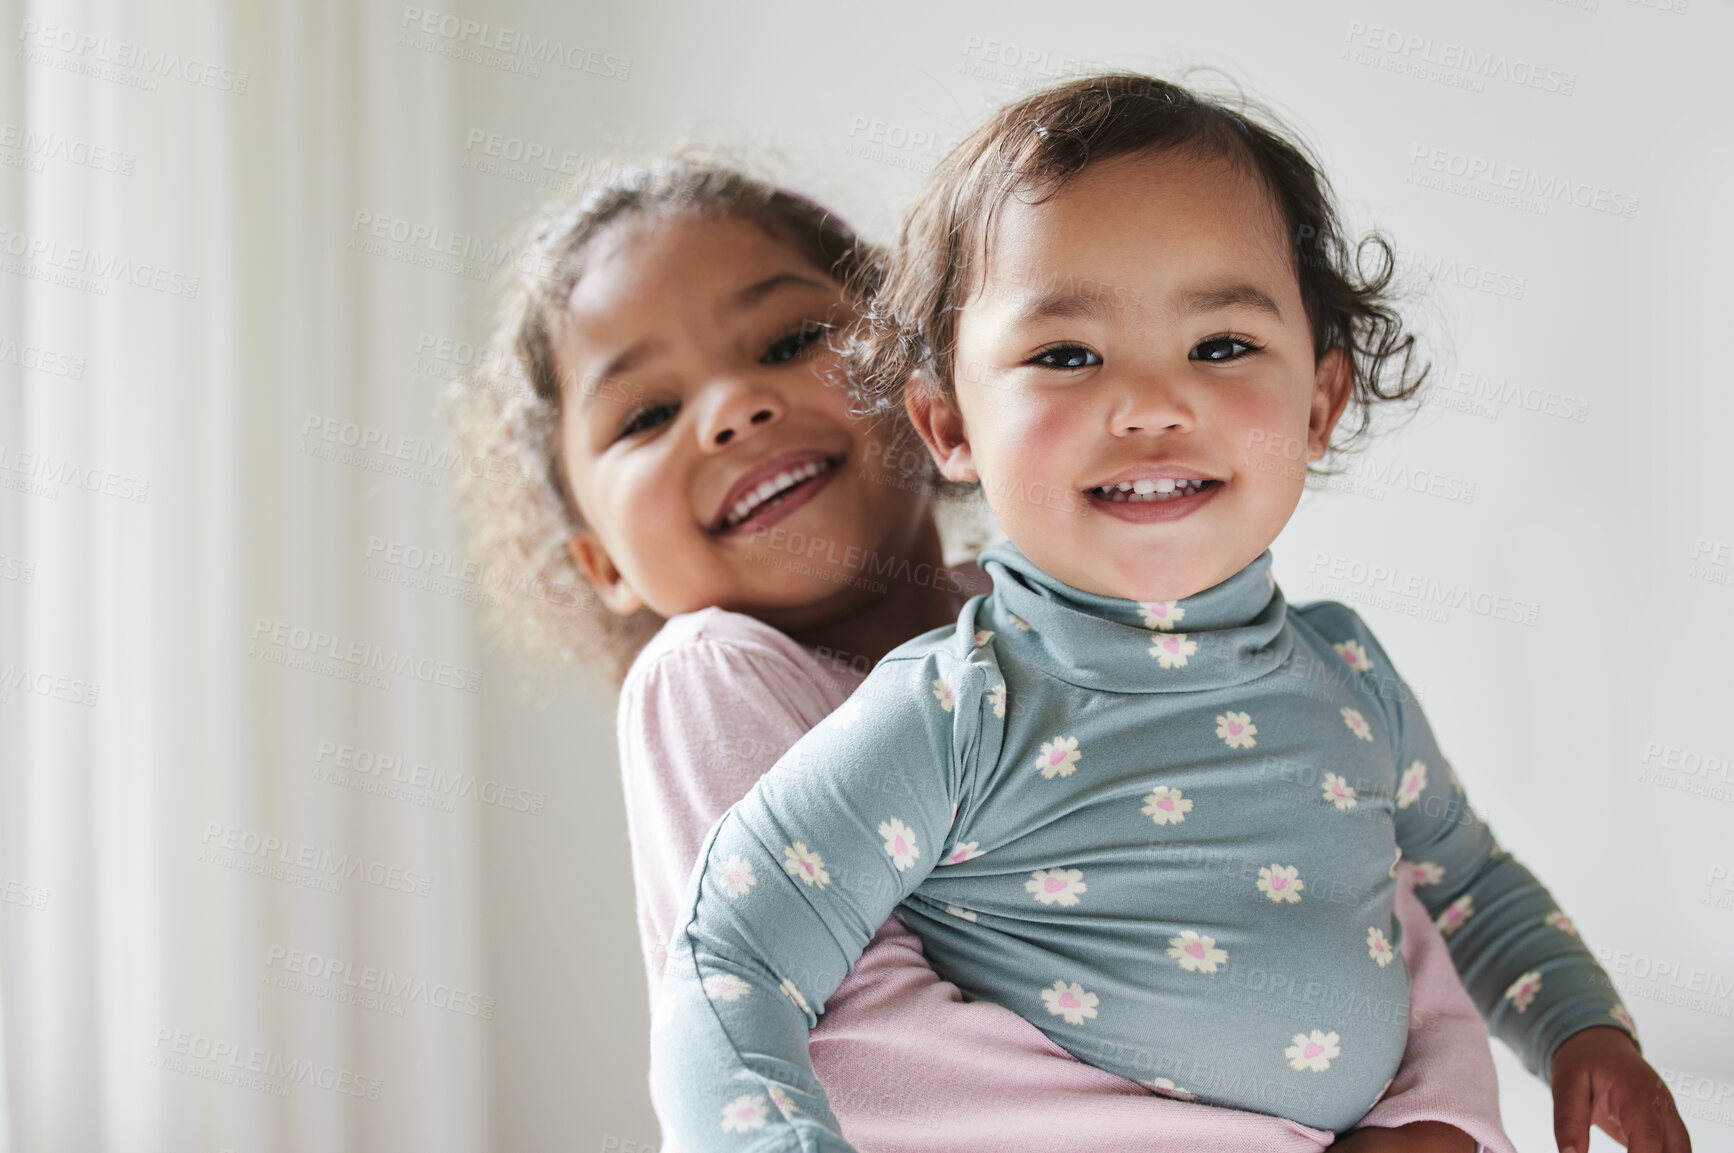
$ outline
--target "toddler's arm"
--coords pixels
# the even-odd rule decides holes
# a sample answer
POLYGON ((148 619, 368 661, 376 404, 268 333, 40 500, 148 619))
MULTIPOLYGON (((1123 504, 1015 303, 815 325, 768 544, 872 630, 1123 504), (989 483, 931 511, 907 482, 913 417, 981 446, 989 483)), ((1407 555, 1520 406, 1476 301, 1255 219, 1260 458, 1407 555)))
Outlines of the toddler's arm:
POLYGON ((1359 674, 1375 681, 1389 732, 1374 737, 1390 740, 1398 753, 1401 772, 1394 813, 1398 843, 1413 872, 1416 892, 1441 927, 1463 982, 1489 1026, 1539 1078, 1549 1081, 1554 1054, 1570 1035, 1593 1026, 1615 1026, 1635 1037, 1635 1029, 1611 982, 1546 888, 1522 865, 1497 845, 1488 827, 1470 807, 1457 777, 1440 751, 1423 710, 1364 621, 1348 607, 1324 601, 1309 608, 1308 619, 1334 643, 1354 638, 1364 647, 1371 665, 1359 674))
POLYGON ((792 1141, 819 1150, 848 1150, 808 1056, 807 1032, 886 915, 916 888, 941 858, 986 712, 985 668, 940 650, 883 660, 852 699, 799 742, 709 831, 686 891, 687 920, 672 939, 652 1036, 652 1090, 665 1124, 686 1148, 784 1148, 792 1141))

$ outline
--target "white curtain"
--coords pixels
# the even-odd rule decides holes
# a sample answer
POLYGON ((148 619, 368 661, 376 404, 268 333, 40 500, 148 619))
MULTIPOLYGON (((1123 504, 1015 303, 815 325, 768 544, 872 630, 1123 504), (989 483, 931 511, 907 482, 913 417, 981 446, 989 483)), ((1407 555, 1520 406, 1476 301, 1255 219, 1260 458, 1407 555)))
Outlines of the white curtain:
POLYGON ((456 216, 449 150, 453 71, 437 53, 396 44, 402 10, 386 5, 227 5, 211 0, 98 0, 50 4, 0 3, 0 248, 0 908, 0 1009, 4 1015, 4 1142, 17 1151, 476 1149, 486 1146, 490 988, 480 921, 475 739, 477 660, 464 599, 411 587, 419 552, 455 551, 433 385, 402 371, 417 331, 451 332, 467 280, 424 262, 456 216))

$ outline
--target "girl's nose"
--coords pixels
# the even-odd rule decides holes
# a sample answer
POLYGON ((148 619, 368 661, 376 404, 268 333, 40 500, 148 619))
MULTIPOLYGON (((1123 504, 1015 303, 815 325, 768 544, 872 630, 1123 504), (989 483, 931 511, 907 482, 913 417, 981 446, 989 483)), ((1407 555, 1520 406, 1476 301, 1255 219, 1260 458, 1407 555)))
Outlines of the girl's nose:
POLYGON ((702 447, 714 451, 752 434, 759 428, 781 419, 786 410, 782 400, 774 393, 741 383, 720 383, 715 386, 716 395, 705 419, 701 422, 699 434, 702 447))
POLYGON ((1111 431, 1118 437, 1141 432, 1184 431, 1191 428, 1193 416, 1179 389, 1171 382, 1149 375, 1145 375, 1131 381, 1117 401, 1111 415, 1111 431))

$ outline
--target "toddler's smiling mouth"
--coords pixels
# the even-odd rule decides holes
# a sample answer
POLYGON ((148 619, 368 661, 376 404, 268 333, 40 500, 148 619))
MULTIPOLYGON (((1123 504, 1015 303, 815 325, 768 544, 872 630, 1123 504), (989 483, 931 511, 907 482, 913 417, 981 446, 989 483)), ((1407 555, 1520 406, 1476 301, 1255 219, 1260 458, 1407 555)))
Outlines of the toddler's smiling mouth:
POLYGON ((726 535, 751 522, 765 524, 778 520, 808 499, 827 483, 844 458, 811 451, 797 451, 777 455, 751 470, 736 482, 724 499, 723 510, 712 523, 710 530, 715 535, 726 535))

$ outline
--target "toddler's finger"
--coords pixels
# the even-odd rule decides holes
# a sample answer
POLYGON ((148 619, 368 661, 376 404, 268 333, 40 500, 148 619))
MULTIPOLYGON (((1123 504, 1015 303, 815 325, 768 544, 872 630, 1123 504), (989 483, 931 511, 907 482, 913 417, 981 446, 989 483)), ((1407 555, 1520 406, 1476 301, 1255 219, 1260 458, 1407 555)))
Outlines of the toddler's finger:
POLYGON ((1578 1075, 1554 1086, 1554 1132, 1560 1153, 1588 1153, 1590 1114, 1592 1099, 1588 1077, 1578 1075))

